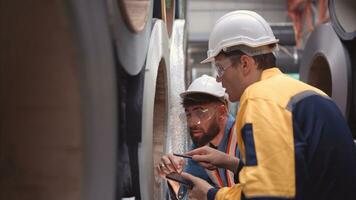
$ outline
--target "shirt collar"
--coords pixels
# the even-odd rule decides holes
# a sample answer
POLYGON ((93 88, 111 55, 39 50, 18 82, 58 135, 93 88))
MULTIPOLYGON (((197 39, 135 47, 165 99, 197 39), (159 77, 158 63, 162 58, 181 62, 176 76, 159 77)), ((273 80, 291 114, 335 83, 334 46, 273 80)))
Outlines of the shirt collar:
POLYGON ((261 80, 263 80, 267 79, 276 75, 282 74, 282 73, 278 68, 274 67, 275 68, 271 68, 263 70, 261 77, 261 80))
POLYGON ((234 124, 235 120, 233 116, 230 114, 228 114, 228 119, 226 125, 223 139, 221 140, 218 146, 218 150, 223 151, 227 150, 226 149, 227 143, 228 138, 229 140, 229 136, 230 130, 234 124))
POLYGON ((260 80, 252 84, 246 88, 242 95, 240 99, 240 103, 243 102, 244 102, 247 91, 246 91, 250 86, 255 84, 259 82, 260 81, 262 81, 270 78, 275 76, 283 74, 278 68, 274 67, 275 68, 269 68, 262 71, 261 78, 260 80))

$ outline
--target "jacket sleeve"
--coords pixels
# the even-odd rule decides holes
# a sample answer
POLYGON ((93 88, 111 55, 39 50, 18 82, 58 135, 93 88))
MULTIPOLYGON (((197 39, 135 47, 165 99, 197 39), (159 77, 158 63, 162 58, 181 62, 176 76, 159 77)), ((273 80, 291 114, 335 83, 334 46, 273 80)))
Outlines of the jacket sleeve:
POLYGON ((230 188, 223 188, 218 191, 215 197, 216 200, 225 200, 232 199, 236 200, 245 199, 264 199, 268 200, 277 199, 293 199, 295 196, 295 172, 293 126, 290 112, 271 101, 260 99, 248 99, 241 105, 236 126, 238 137, 238 144, 241 151, 242 161, 244 162, 244 166, 240 172, 239 177, 240 183, 230 188))

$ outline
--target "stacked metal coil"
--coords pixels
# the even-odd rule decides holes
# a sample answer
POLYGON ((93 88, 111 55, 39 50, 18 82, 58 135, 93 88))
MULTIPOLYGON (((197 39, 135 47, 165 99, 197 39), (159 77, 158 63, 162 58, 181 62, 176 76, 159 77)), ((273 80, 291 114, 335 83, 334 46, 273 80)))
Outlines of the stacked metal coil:
POLYGON ((37 2, 2 1, 0 8, 1 26, 6 27, 6 32, 0 35, 0 40, 3 46, 0 50, 1 87, 0 92, 1 96, 0 107, 1 111, 0 162, 0 199, 27 199, 31 200, 60 199, 100 199, 111 200, 115 198, 116 188, 116 155, 118 134, 117 123, 117 97, 114 53, 112 47, 112 38, 110 32, 105 1, 92 0, 37 2))
MULTIPOLYGON (((184 123, 178 122, 178 115, 182 110, 178 94, 185 89, 184 74, 185 56, 185 30, 184 19, 176 20, 174 12, 169 15, 171 22, 171 37, 168 36, 168 24, 160 19, 153 19, 153 0, 132 1, 128 0, 87 0, 26 3, 15 0, 1 2, 0 13, 3 25, 7 27, 6 33, 0 35, 0 39, 2 43, 0 65, 1 96, 0 173, 0 196, 5 199, 25 198, 30 200, 65 199, 97 199, 108 200, 125 198, 146 199, 164 199, 164 182, 154 180, 154 165, 162 154, 169 152, 182 152, 186 150, 188 136, 185 129, 184 123)), ((173 2, 170 12, 183 3, 176 1, 173 2)), ((179 8, 179 16, 183 16, 179 8)))
POLYGON ((354 23, 356 10, 356 5, 355 1, 347 0, 329 0, 329 11, 331 19, 330 23, 320 25, 312 33, 305 46, 300 71, 300 76, 302 80, 315 86, 321 89, 333 98, 345 117, 348 121, 353 133, 356 138, 356 62, 356 24, 354 23))
POLYGON ((350 41, 355 39, 356 35, 356 24, 354 20, 355 20, 356 14, 355 12, 356 8, 356 2, 352 0, 329 0, 328 4, 332 25, 334 29, 340 38, 344 41, 350 41))
POLYGON ((301 50, 298 50, 296 46, 295 33, 294 28, 292 24, 272 24, 271 27, 274 34, 277 39, 279 39, 279 49, 280 50, 275 53, 276 59, 276 64, 280 69, 282 72, 287 73, 298 73, 300 64, 301 56, 301 50))

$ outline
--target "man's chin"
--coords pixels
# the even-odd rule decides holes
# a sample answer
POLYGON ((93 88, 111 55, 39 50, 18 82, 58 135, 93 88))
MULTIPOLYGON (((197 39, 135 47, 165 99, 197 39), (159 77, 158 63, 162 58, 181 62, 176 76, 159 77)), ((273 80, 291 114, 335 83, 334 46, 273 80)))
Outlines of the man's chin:
POLYGON ((201 132, 192 132, 190 135, 193 140, 198 141, 203 137, 203 133, 201 132))
POLYGON ((193 142, 197 147, 201 147, 206 145, 209 143, 201 140, 193 140, 193 142))
POLYGON ((199 143, 199 139, 201 138, 193 137, 192 136, 192 140, 194 144, 198 144, 199 143))

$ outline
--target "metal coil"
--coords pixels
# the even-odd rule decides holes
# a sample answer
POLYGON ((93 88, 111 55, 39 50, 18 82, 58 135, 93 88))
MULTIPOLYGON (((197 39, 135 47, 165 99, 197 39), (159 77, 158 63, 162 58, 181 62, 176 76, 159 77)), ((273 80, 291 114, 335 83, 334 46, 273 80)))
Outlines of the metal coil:
POLYGON ((143 105, 142 112, 143 117, 142 124, 142 141, 139 147, 139 158, 140 174, 141 196, 146 199, 160 199, 163 193, 162 186, 163 182, 158 178, 155 179, 154 174, 154 169, 164 152, 167 127, 168 106, 168 102, 167 98, 170 90, 169 77, 170 71, 169 42, 168 35, 165 24, 162 20, 155 20, 151 35, 145 69, 143 105))
POLYGON ((292 24, 283 24, 279 25, 275 24, 270 26, 276 38, 279 39, 279 44, 289 46, 295 46, 296 44, 295 33, 294 28, 292 24))
POLYGON ((108 0, 109 15, 111 24, 111 30, 114 38, 114 42, 118 58, 121 65, 129 75, 137 75, 141 71, 144 66, 148 49, 149 40, 151 31, 152 23, 153 0, 132 1, 126 0, 108 0))
POLYGON ((276 58, 276 64, 277 66, 282 72, 287 73, 298 73, 302 54, 301 50, 299 50, 295 47, 287 46, 280 46, 279 51, 278 50, 275 54, 276 58))
POLYGON ((332 98, 340 109, 345 118, 349 116, 351 96, 351 64, 348 50, 345 47, 332 27, 331 24, 327 23, 319 26, 313 31, 306 44, 303 54, 300 70, 300 76, 301 80, 322 90, 332 98))
POLYGON ((117 99, 115 65, 105 1, 90 0, 38 2, 14 1, 1 1, 0 11, 3 25, 7 30, 0 35, 1 44, 0 75, 1 86, 0 91, 1 126, 0 147, 0 199, 23 199, 34 200, 65 199, 110 200, 115 199, 116 192, 115 183, 116 174, 117 110, 117 99))
POLYGON ((342 40, 348 41, 350 40, 354 40, 356 36, 356 25, 355 21, 356 17, 356 1, 352 0, 329 0, 328 4, 329 8, 329 11, 332 25, 336 32, 342 40))
POLYGON ((153 17, 154 18, 160 19, 165 23, 169 38, 170 37, 171 37, 175 16, 177 0, 154 0, 153 17))

